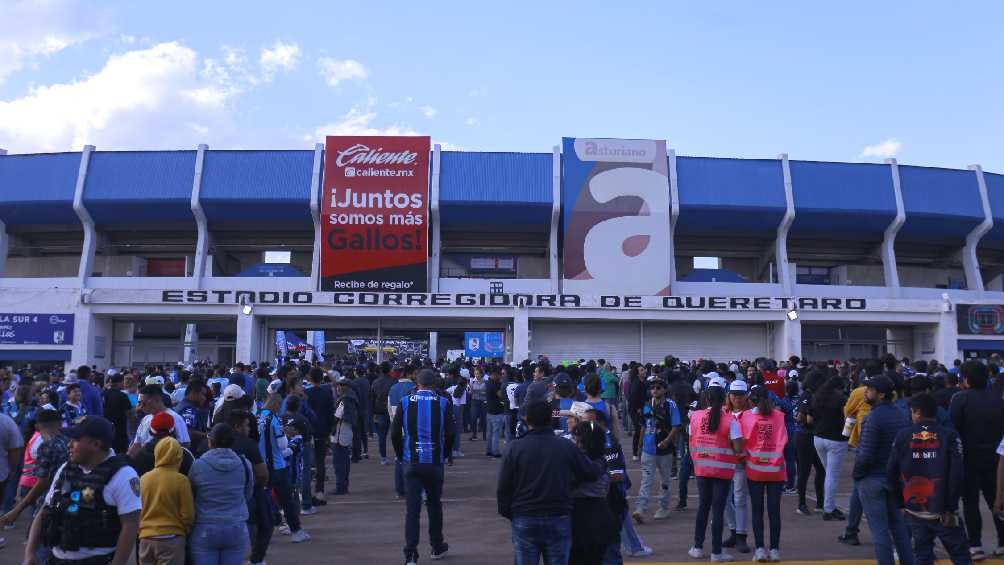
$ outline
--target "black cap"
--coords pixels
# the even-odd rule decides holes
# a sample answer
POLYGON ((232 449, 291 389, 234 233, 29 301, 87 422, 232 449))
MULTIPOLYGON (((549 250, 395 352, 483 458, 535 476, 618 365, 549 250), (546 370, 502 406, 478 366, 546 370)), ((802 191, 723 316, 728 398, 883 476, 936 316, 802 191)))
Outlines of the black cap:
POLYGON ((42 423, 57 422, 62 420, 61 415, 59 411, 51 409, 42 409, 37 413, 36 418, 36 423, 42 423))
POLYGON ((875 389, 878 393, 889 393, 896 389, 892 380, 888 377, 884 375, 877 375, 865 381, 866 387, 875 389))
POLYGON ((564 386, 571 386, 572 382, 570 376, 564 372, 560 372, 555 376, 554 380, 554 384, 559 387, 564 386))
POLYGON ((71 439, 79 439, 84 437, 88 437, 101 440, 105 447, 110 447, 114 439, 114 426, 110 421, 102 417, 90 415, 92 416, 86 416, 75 425, 64 430, 64 435, 71 439))

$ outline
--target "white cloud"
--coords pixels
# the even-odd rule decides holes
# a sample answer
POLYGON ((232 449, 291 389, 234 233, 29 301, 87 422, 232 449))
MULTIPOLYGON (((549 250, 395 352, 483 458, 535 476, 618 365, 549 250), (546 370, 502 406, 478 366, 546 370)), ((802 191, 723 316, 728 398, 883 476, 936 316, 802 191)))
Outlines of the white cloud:
POLYGON ((296 68, 301 54, 300 47, 294 43, 289 44, 278 41, 271 47, 262 49, 260 54, 259 61, 265 80, 270 80, 277 71, 290 71, 296 68))
POLYGON ((867 146, 862 150, 861 157, 892 158, 896 156, 902 146, 901 142, 894 138, 889 138, 877 144, 867 146))
POLYGON ((238 49, 224 49, 222 57, 202 59, 194 50, 178 42, 169 42, 110 56, 101 69, 78 80, 34 87, 23 97, 0 101, 0 146, 16 152, 77 150, 85 144, 94 144, 101 149, 138 149, 192 147, 199 142, 234 144, 245 144, 235 125, 234 101, 261 82, 261 78, 248 71, 246 56, 238 49))
POLYGON ((478 118, 472 116, 467 118, 466 117, 465 123, 466 125, 471 127, 475 127, 480 125, 480 122, 478 118))
POLYGON ((0 19, 0 85, 9 75, 26 68, 31 68, 41 60, 94 36, 95 30, 82 28, 80 22, 93 22, 94 18, 85 17, 85 10, 92 10, 69 0, 59 0, 39 1, 25 0, 3 4, 3 15, 0 19))
POLYGON ((323 141, 326 136, 333 135, 386 135, 390 136, 399 135, 405 136, 412 135, 420 135, 417 131, 407 126, 396 124, 384 127, 378 127, 374 125, 378 118, 378 114, 375 109, 375 100, 370 99, 366 105, 357 105, 353 107, 336 121, 318 126, 310 133, 304 135, 303 140, 308 142, 323 141))
POLYGON ((419 106, 419 109, 422 113, 425 118, 429 119, 433 119, 437 115, 438 111, 437 109, 431 106, 427 105, 419 106))
POLYGON ((340 82, 348 80, 365 80, 368 76, 368 70, 359 62, 352 59, 348 59, 340 60, 328 57, 323 57, 318 60, 318 64, 321 76, 325 79, 329 86, 336 87, 340 82))

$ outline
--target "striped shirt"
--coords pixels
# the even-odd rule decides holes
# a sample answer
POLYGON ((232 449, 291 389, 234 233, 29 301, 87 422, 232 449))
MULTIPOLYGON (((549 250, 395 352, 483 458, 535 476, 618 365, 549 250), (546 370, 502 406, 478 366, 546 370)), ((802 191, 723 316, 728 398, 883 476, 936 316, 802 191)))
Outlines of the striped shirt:
POLYGON ((403 438, 401 458, 408 463, 442 464, 450 452, 454 430, 454 421, 449 399, 427 390, 417 390, 401 399, 400 414, 403 438))

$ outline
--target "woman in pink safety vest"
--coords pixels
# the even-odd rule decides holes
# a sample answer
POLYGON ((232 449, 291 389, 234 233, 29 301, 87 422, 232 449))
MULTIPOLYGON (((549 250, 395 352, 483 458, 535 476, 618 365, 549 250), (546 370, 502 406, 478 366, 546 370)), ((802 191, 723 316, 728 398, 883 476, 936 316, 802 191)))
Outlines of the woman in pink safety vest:
POLYGON ((712 562, 732 561, 734 557, 722 551, 722 541, 724 514, 727 498, 731 491, 732 481, 739 453, 743 450, 742 434, 737 420, 723 409, 726 395, 724 388, 716 384, 708 387, 705 392, 704 409, 691 412, 689 430, 689 442, 699 494, 699 505, 696 519, 694 544, 688 553, 692 558, 699 559, 704 557, 703 547, 709 514, 711 519, 712 552, 710 557, 712 562))
POLYGON ((756 547, 753 562, 780 561, 779 545, 781 528, 781 518, 780 505, 786 473, 783 451, 788 439, 783 414, 780 410, 775 410, 768 391, 764 386, 754 386, 750 391, 750 402, 753 408, 742 413, 739 419, 746 450, 745 462, 752 510, 752 521, 756 547), (765 549, 763 512, 765 495, 770 528, 769 552, 765 549))

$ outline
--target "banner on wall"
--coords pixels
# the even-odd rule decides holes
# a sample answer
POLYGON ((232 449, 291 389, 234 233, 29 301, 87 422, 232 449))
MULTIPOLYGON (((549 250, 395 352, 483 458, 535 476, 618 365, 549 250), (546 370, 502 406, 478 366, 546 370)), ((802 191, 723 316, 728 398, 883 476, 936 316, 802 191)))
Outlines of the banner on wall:
POLYGON ((0 344, 35 345, 73 345, 73 337, 74 315, 70 314, 4 313, 0 313, 0 344))
POLYGON ((666 142, 662 140, 564 138, 561 175, 563 214, 563 288, 569 293, 592 294, 614 294, 668 295, 670 291, 670 195, 666 142), (645 276, 625 276, 625 273, 644 273, 645 276))
POLYGON ((329 291, 422 292, 427 291, 428 189, 430 137, 352 136, 328 136, 326 142, 321 218, 322 228, 321 289, 329 291))
POLYGON ((1004 335, 1004 305, 982 304, 956 304, 958 334, 967 335, 1004 335))
POLYGON ((464 342, 465 346, 464 353, 465 357, 471 358, 475 357, 482 358, 500 358, 504 356, 505 348, 503 334, 502 332, 465 332, 464 337, 464 342))

